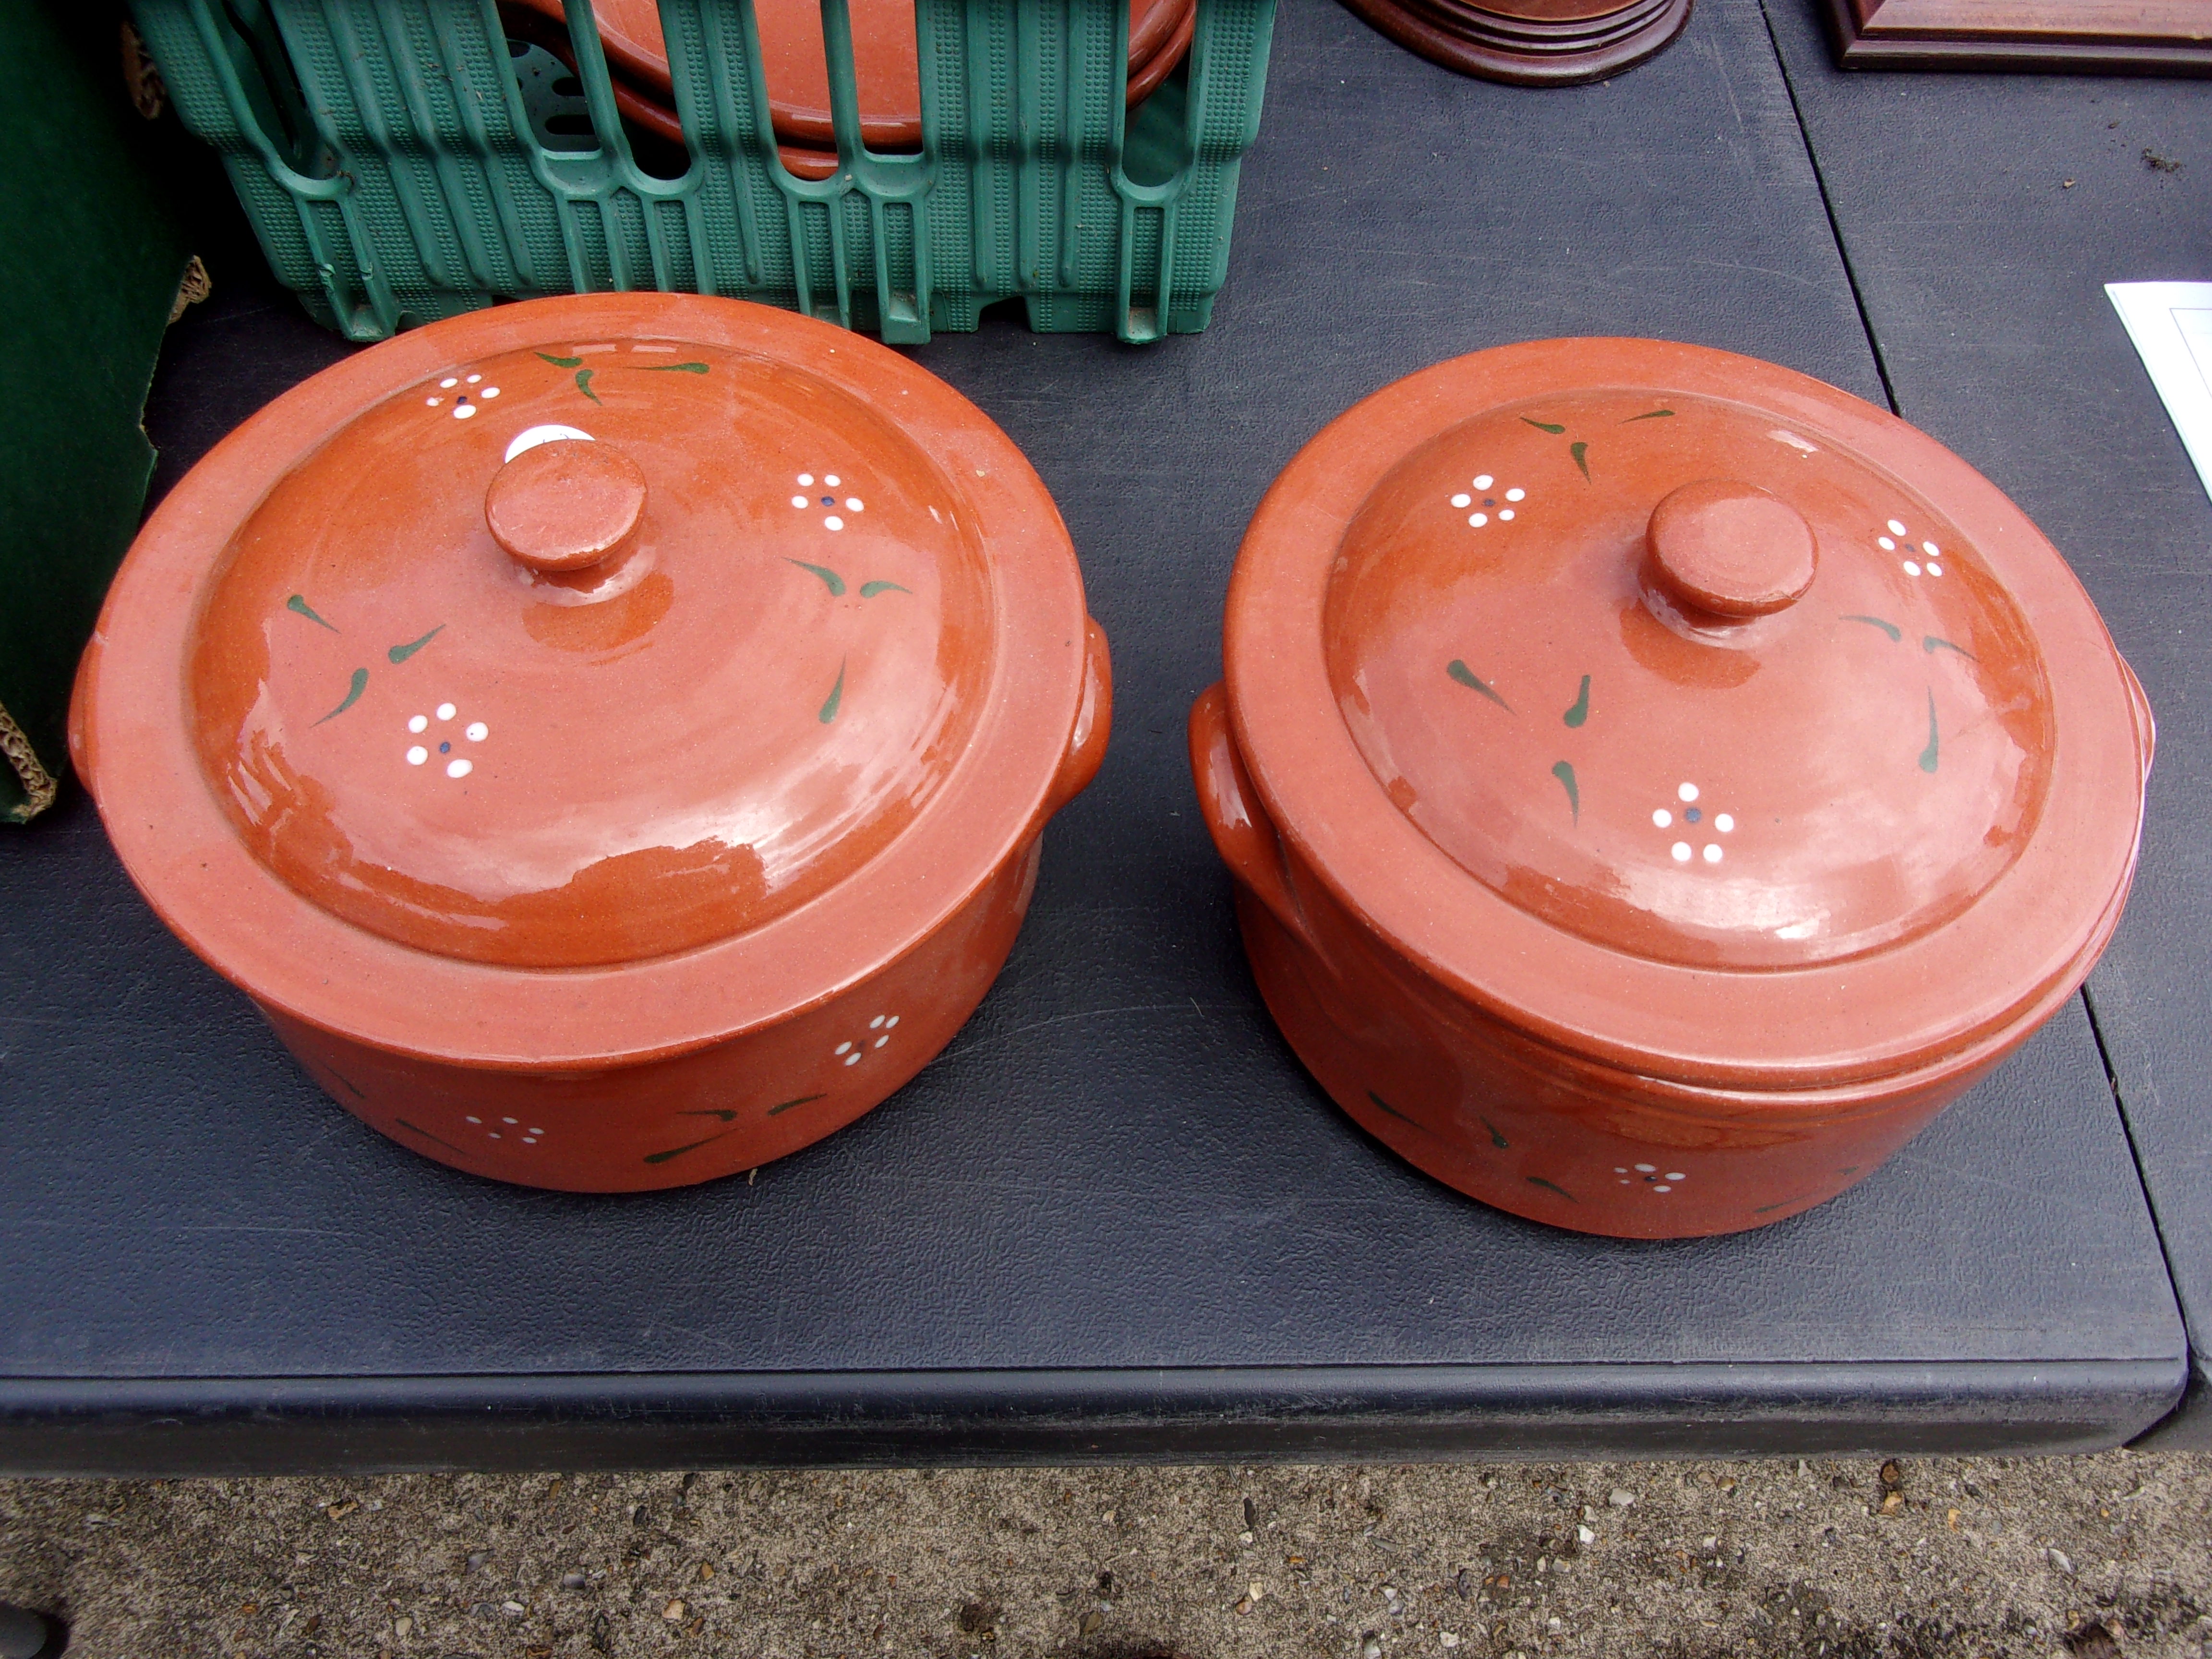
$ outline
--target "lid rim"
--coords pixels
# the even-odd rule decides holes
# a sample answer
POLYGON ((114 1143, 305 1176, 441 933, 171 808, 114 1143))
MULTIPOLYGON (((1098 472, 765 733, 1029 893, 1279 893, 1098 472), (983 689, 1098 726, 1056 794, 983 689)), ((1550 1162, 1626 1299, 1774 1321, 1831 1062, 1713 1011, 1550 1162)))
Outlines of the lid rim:
POLYGON ((136 538, 103 607, 80 693, 84 769, 118 857, 147 901, 193 951, 259 1002, 350 1041, 440 1061, 541 1071, 637 1062, 704 1046, 779 1023, 878 971, 954 918, 1036 833, 1073 732, 1084 684, 1087 614, 1073 549, 1048 492, 1012 441, 959 392, 885 347, 822 322, 742 301, 641 292, 523 301, 426 325, 356 354, 279 396, 219 441, 165 499, 136 538), (439 955, 362 929, 295 890, 248 849, 216 793, 191 734, 190 646, 230 538, 280 480, 319 449, 353 416, 465 358, 582 331, 645 338, 678 337, 771 359, 829 380, 902 428, 957 490, 990 563, 992 665, 969 744, 913 820, 851 877, 749 932, 666 955, 592 967, 518 968, 439 955))
POLYGON ((1698 1085, 1803 1086, 1900 1076, 2007 1030, 2084 975, 2124 899, 2142 816, 2140 745, 2121 680, 2126 671, 2078 580, 2019 509, 1966 463, 1897 417, 1805 375, 1737 355, 1651 340, 1540 341, 1493 349, 1430 368, 1370 394, 1310 439, 1263 497, 1241 547, 1227 602, 1224 647, 1233 732, 1255 787, 1286 843, 1350 915, 1396 954, 1462 999, 1559 1049, 1698 1085), (1559 928, 1479 882, 1387 799, 1332 698, 1321 621, 1335 555, 1371 490, 1418 444, 1489 409, 1528 396, 1601 388, 1750 402, 1814 427, 1942 504, 2050 641, 2112 665, 2109 687, 2055 676, 2051 768, 2044 817, 2015 861, 1953 921, 1897 945, 1839 960, 1764 969, 1705 968, 1638 957, 1559 928), (1849 1041, 1837 1036, 1837 1006, 1881 1011, 1849 1041), (2041 899, 2069 891, 2081 895, 2055 926, 2041 899), (1607 358, 1601 378, 1572 362, 1596 349, 1607 358), (2133 791, 2133 816, 2094 810, 2133 791), (2071 831, 2073 853, 2056 858, 2057 831, 2071 831), (1695 1018, 1679 1011, 1692 995, 1702 1008, 1695 1018))

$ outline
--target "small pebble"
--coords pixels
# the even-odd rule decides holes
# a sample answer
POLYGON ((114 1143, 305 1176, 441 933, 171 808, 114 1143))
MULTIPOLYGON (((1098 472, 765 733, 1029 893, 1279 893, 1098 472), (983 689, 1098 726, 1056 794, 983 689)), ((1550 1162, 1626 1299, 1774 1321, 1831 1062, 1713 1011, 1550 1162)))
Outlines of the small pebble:
POLYGON ((468 1571, 474 1571, 481 1568, 488 1559, 488 1553, 482 1551, 471 1552, 467 1558, 466 1567, 468 1571))
POLYGON ((663 1610, 663 1619, 671 1621, 681 1621, 686 1612, 685 1605, 681 1600, 671 1600, 663 1610))
POLYGON ((1103 1615, 1094 1610, 1085 1613, 1079 1622, 1079 1633, 1086 1637, 1094 1633, 1103 1626, 1103 1615))
POLYGON ((394 1634, 403 1641, 410 1632, 413 1627, 412 1618, 403 1616, 396 1620, 394 1626, 394 1634))
POLYGON ((1439 1637, 1440 1645, 1447 1649, 1455 1648, 1459 1645, 1461 1638, 1455 1632, 1445 1631, 1441 1632, 1439 1637))
POLYGON ((586 1588, 588 1582, 585 1574, 580 1571, 573 1571, 563 1575, 561 1583, 561 1588, 569 1590, 580 1590, 586 1588))
POLYGON ((1638 1500, 1636 1495, 1624 1488, 1615 1487, 1610 1492, 1607 1501, 1611 1506, 1625 1510, 1633 1506, 1638 1500))
POLYGON ((2075 1575, 2075 1566, 2065 1553, 2055 1547, 2046 1548, 2045 1554, 2049 1564, 2062 1574, 2069 1577, 2075 1575))
POLYGON ((1587 1546, 1595 1541, 1596 1534, 1589 1526, 1584 1524, 1577 1527, 1577 1540, 1580 1544, 1587 1546))
POLYGON ((1381 1659, 1382 1650, 1379 1640, 1370 1638, 1363 1645, 1360 1650, 1362 1659, 1381 1659))
POLYGON ((521 1603, 511 1600, 501 1603, 501 1611, 512 1616, 520 1617, 526 1611, 521 1603))

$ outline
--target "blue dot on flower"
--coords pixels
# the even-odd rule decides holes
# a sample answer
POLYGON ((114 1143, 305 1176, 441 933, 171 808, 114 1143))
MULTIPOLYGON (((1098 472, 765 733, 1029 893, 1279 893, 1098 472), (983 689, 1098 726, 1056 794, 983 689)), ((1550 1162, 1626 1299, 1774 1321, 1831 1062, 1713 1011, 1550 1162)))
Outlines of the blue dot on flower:
POLYGON ((1700 822, 1702 817, 1702 810, 1692 805, 1685 811, 1684 816, 1686 822, 1695 823, 1700 822))
POLYGON ((450 742, 441 742, 438 749, 441 754, 450 752, 451 745, 450 742))

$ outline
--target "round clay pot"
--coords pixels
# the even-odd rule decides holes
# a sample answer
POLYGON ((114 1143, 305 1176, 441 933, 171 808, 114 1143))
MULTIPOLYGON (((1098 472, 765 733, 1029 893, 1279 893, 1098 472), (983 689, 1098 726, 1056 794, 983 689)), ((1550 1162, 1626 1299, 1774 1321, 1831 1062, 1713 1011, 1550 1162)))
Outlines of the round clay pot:
POLYGON ((1208 825, 1239 884, 1239 914, 1258 983, 1293 1048, 1347 1113, 1412 1162, 1462 1191, 1515 1213, 1583 1231, 1656 1238, 1745 1230, 1808 1208, 1861 1179, 2026 1038, 2079 987, 2118 921, 2135 862, 2154 728, 2139 688, 2065 562, 1997 489, 1925 434, 1853 397, 1773 365, 1697 347, 1629 340, 1566 340, 1498 348, 1420 372, 1363 401, 1310 442, 1270 489, 1243 542, 1226 611, 1225 678, 1193 711, 1192 759, 1208 825))
POLYGON ((1004 434, 957 393, 894 352, 825 324, 732 300, 637 293, 527 301, 429 325, 368 349, 289 391, 223 440, 163 501, 126 556, 78 676, 72 749, 128 872, 179 937, 253 998, 314 1078, 351 1112, 419 1152, 475 1173, 534 1186, 606 1192, 680 1185, 757 1166, 851 1122, 910 1079, 957 1030, 998 973, 1027 904, 1044 821, 1090 780, 1108 736, 1110 673, 1068 538, 1043 485, 1004 434))
MULTIPOLYGON (((914 152, 921 143, 919 51, 913 0, 853 0, 850 15, 863 143, 880 153, 914 152)), ((819 0, 757 0, 756 20, 772 118, 779 138, 808 150, 835 150, 826 56, 819 0)), ((672 80, 657 0, 597 0, 592 10, 610 68, 644 104, 654 106, 672 131, 624 106, 624 112, 679 143, 672 80)), ((1131 0, 1128 33, 1129 104, 1139 102, 1180 60, 1190 44, 1195 0, 1131 0)), ((520 0, 544 18, 565 21, 564 0, 520 0)), ((799 176, 823 176, 794 167, 799 176)))
POLYGON ((1690 17, 1692 0, 1501 0, 1479 7, 1462 0, 1344 0, 1349 9, 1401 46, 1443 66, 1477 77, 1522 85, 1567 85, 1607 78, 1664 50, 1682 31, 1690 17))

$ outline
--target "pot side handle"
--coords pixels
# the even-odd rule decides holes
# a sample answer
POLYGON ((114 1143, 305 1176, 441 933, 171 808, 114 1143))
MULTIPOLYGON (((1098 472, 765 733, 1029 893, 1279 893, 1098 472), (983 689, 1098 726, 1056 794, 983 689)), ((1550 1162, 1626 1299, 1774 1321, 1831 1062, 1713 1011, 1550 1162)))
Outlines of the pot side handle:
POLYGON ((1113 679, 1107 636, 1096 620, 1086 617, 1085 675, 1081 698, 1066 750, 1048 799, 1046 817, 1056 812, 1091 784, 1102 763, 1110 738, 1113 679))
POLYGON ((1218 683, 1200 696, 1193 706, 1188 726, 1190 757, 1201 813, 1218 851, 1236 879, 1257 898, 1296 939, 1326 962, 1291 886, 1279 832, 1263 808, 1237 746, 1231 726, 1225 684, 1218 683))

